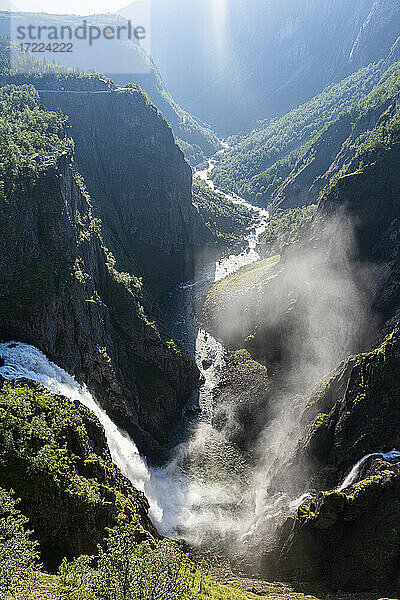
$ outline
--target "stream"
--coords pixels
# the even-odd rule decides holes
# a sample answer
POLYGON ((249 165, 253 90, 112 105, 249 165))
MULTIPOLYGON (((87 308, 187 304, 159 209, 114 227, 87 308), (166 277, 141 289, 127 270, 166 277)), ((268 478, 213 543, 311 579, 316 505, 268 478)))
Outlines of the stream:
MULTIPOLYGON (((152 468, 139 453, 133 440, 116 426, 86 388, 78 383, 74 378, 52 362, 36 348, 27 344, 11 341, 0 345, 0 355, 5 359, 0 374, 11 379, 23 377, 39 382, 55 393, 64 395, 80 402, 94 412, 103 425, 113 461, 136 488, 144 492, 150 503, 150 516, 161 534, 184 537, 190 544, 211 550, 229 535, 236 537, 241 526, 240 500, 248 483, 243 458, 212 425, 213 407, 213 391, 220 381, 224 365, 225 350, 223 344, 199 326, 197 318, 198 307, 213 283, 258 260, 257 246, 260 234, 265 231, 269 216, 266 210, 251 205, 234 195, 226 195, 232 202, 244 205, 254 212, 254 223, 245 233, 245 247, 240 253, 227 256, 200 269, 193 281, 183 282, 167 296, 162 307, 167 324, 175 337, 195 360, 204 378, 204 382, 200 389, 194 392, 184 412, 170 461, 165 467, 152 468)), ((211 159, 206 170, 197 173, 209 186, 214 187, 209 177, 214 164, 211 159)))
MULTIPOLYGON (((255 476, 243 455, 225 438, 223 432, 213 426, 214 401, 213 394, 221 379, 225 363, 225 349, 222 342, 200 327, 197 317, 201 303, 213 283, 258 260, 257 244, 260 236, 266 229, 269 216, 266 210, 251 205, 232 194, 225 194, 231 201, 248 207, 254 214, 254 222, 245 235, 246 246, 240 253, 227 256, 199 270, 194 280, 184 282, 168 294, 162 307, 167 324, 175 337, 195 360, 204 379, 202 386, 194 392, 183 412, 169 463, 163 467, 151 467, 139 453, 134 441, 115 425, 88 390, 36 348, 27 344, 12 341, 0 344, 0 355, 5 360, 0 372, 3 377, 12 379, 22 377, 37 381, 55 393, 77 400, 94 412, 104 428, 112 459, 134 486, 145 494, 149 501, 151 518, 162 535, 183 537, 191 545, 205 552, 223 554, 241 561, 244 556, 254 562, 259 550, 266 547, 266 542, 275 525, 312 496, 308 492, 296 499, 283 492, 272 495, 268 488, 268 476, 263 468, 255 476)), ((394 449, 391 453, 378 453, 367 455, 356 464, 338 489, 343 490, 356 481, 362 467, 370 457, 381 456, 387 460, 398 459, 400 452, 394 449)), ((213 188, 209 177, 214 165, 210 159, 208 168, 196 174, 213 188)))

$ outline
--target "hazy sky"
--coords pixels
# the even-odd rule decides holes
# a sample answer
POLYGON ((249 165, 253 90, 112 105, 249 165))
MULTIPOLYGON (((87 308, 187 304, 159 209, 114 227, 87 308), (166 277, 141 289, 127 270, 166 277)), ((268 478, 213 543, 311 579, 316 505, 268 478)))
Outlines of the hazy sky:
POLYGON ((26 11, 37 11, 51 13, 86 15, 96 13, 105 13, 114 12, 124 7, 129 4, 131 0, 0 0, 0 9, 12 8, 15 7, 18 9, 26 11))

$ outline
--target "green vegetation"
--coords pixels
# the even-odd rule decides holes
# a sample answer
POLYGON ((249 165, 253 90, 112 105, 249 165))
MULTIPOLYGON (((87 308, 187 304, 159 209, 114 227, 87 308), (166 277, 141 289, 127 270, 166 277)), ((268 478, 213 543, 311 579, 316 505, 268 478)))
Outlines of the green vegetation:
POLYGON ((225 153, 213 173, 213 179, 220 189, 236 191, 242 197, 261 203, 269 203, 272 195, 306 151, 309 143, 335 119, 337 115, 370 92, 380 77, 379 65, 370 65, 341 81, 328 87, 320 94, 281 118, 261 124, 259 128, 235 144, 231 150, 225 153))
POLYGON ((228 199, 225 195, 213 190, 203 181, 199 178, 195 178, 193 184, 193 203, 208 228, 219 243, 230 246, 240 243, 243 239, 243 232, 252 224, 254 216, 250 210, 244 206, 235 203, 228 199))
POLYGON ((375 156, 380 152, 388 152, 394 145, 399 144, 400 124, 400 110, 398 106, 387 108, 388 101, 395 99, 400 90, 400 63, 396 63, 385 75, 382 81, 365 99, 354 106, 351 112, 351 116, 356 119, 355 131, 357 128, 357 121, 364 120, 370 111, 382 112, 382 123, 373 129, 364 131, 356 140, 346 140, 344 146, 353 158, 351 162, 344 163, 341 170, 331 179, 331 186, 342 176, 353 170, 361 169, 375 156))
POLYGON ((77 497, 85 505, 107 504, 106 498, 114 489, 115 507, 123 513, 130 514, 135 513, 135 503, 133 497, 122 497, 119 488, 124 489, 118 471, 111 461, 105 446, 97 451, 91 451, 88 445, 89 433, 97 429, 97 434, 102 437, 102 429, 93 415, 81 405, 77 406, 66 398, 52 394, 40 386, 28 387, 17 383, 5 383, 0 395, 0 436, 1 444, 0 465, 1 481, 14 485, 15 491, 27 500, 29 480, 41 480, 48 485, 72 497, 77 497), (104 482, 100 484, 95 472, 102 472, 104 482))
POLYGON ((0 86, 9 84, 20 85, 30 84, 39 89, 70 89, 77 90, 92 89, 96 90, 111 89, 115 87, 110 79, 92 70, 85 70, 78 68, 72 68, 54 63, 49 63, 44 60, 40 60, 28 53, 21 53, 16 42, 3 37, 0 41, 0 86), (9 59, 12 52, 12 61, 9 59))
POLYGON ((383 192, 393 160, 388 153, 397 147, 399 135, 399 114, 397 102, 400 86, 400 63, 395 63, 383 76, 371 92, 339 114, 309 145, 303 156, 299 157, 295 166, 274 197, 274 204, 292 206, 317 202, 325 197, 336 184, 345 188, 353 184, 346 176, 356 176, 353 189, 343 192, 350 197, 358 196, 353 205, 369 202, 370 195, 378 194, 383 195, 389 192, 383 192), (366 171, 367 167, 373 167, 369 175, 366 171), (380 164, 384 156, 386 164, 380 164))
POLYGON ((71 563, 64 561, 60 568, 60 591, 71 590, 79 590, 82 598, 94 598, 98 600, 176 600, 193 598, 201 586, 202 573, 182 550, 179 544, 166 538, 156 544, 147 542, 137 543, 139 529, 135 521, 127 524, 121 524, 110 530, 104 545, 99 547, 99 553, 95 566, 92 566, 94 557, 82 556, 71 563))
POLYGON ((57 566, 63 556, 72 556, 80 551, 93 551, 104 536, 106 527, 112 526, 121 518, 129 520, 140 514, 142 525, 149 529, 143 501, 112 462, 101 426, 94 415, 84 407, 64 397, 52 394, 37 384, 21 384, 17 382, 4 383, 0 396, 0 482, 7 489, 12 488, 23 503, 24 511, 37 534, 43 559, 51 567, 57 566))
MULTIPOLYGON (((17 86, 9 85, 0 89, 0 130, 2 134, 0 144, 0 205, 1 209, 0 224, 4 254, 13 253, 21 242, 23 247, 15 254, 12 271, 3 270, 4 295, 1 299, 2 314, 11 316, 17 312, 19 301, 24 307, 28 302, 42 301, 52 296, 65 286, 73 275, 83 286, 87 278, 82 258, 73 255, 73 243, 63 237, 59 230, 59 218, 65 208, 61 198, 60 170, 63 164, 69 165, 74 144, 67 134, 67 118, 60 113, 48 111, 40 103, 36 90, 30 85, 17 86), (27 232, 27 223, 31 218, 46 221, 47 232, 53 232, 53 236, 47 235, 39 224, 34 235, 27 232), (39 199, 35 211, 33 199, 39 199)), ((100 228, 99 220, 93 218, 90 200, 81 177, 75 173, 73 177, 82 195, 82 206, 80 210, 76 207, 70 221, 75 231, 77 245, 90 241, 93 236, 99 236, 100 228)))
POLYGON ((0 488, 0 597, 4 599, 6 594, 14 593, 17 587, 22 574, 37 564, 38 557, 37 548, 37 543, 31 539, 31 533, 26 528, 28 520, 20 511, 17 506, 17 502, 14 498, 12 494, 7 493, 4 489, 0 488))
MULTIPOLYGON (((115 64, 125 60, 141 61, 143 72, 149 74, 142 77, 138 73, 132 74, 138 79, 134 82, 119 81, 120 86, 138 92, 163 115, 173 130, 178 144, 191 164, 195 166, 220 149, 220 143, 216 135, 206 126, 202 124, 179 106, 165 88, 162 78, 153 61, 140 46, 130 43, 113 45, 112 50, 118 49, 115 64)), ((21 53, 16 43, 4 38, 0 38, 0 85, 13 84, 19 85, 31 84, 39 90, 77 90, 98 91, 115 90, 117 85, 107 77, 90 69, 84 69, 85 65, 75 66, 63 66, 36 59, 30 54, 21 53), (11 51, 13 60, 9 61, 11 51)), ((35 14, 34 23, 41 19, 35 14)), ((110 24, 109 17, 104 23, 105 26, 110 24)), ((99 14, 96 18, 101 22, 102 18, 99 14)), ((65 18, 59 23, 65 26, 65 18)), ((45 22, 47 15, 41 16, 45 22)), ((103 72, 108 72, 105 64, 103 72)), ((52 21, 58 17, 53 16, 52 21)))
POLYGON ((71 152, 73 148, 72 140, 65 135, 67 119, 59 113, 51 112, 39 105, 39 96, 33 86, 24 85, 20 87, 10 85, 0 88, 0 200, 4 198, 6 194, 21 192, 38 172, 54 163, 61 154, 71 152))
POLYGON ((268 222, 266 231, 262 235, 260 241, 262 254, 267 256, 275 254, 281 253, 284 246, 288 245, 298 240, 301 234, 301 229, 308 223, 310 223, 317 209, 316 204, 304 207, 284 210, 278 209, 272 213, 268 222))

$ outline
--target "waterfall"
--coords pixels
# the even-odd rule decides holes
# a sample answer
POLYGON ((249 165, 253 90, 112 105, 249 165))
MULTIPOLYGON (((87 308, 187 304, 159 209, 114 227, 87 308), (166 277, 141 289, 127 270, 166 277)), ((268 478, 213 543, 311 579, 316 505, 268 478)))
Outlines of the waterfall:
POLYGON ((389 460, 400 459, 400 451, 394 449, 391 451, 386 453, 382 452, 372 453, 365 456, 357 462, 355 466, 354 466, 338 488, 336 488, 336 491, 340 492, 352 485, 357 479, 361 468, 369 458, 374 457, 380 457, 385 460, 389 460))
MULTIPOLYGON (((192 544, 210 548, 212 541, 229 538, 231 547, 244 530, 251 530, 255 516, 252 505, 240 500, 247 495, 245 481, 238 486, 235 478, 243 471, 242 458, 212 424, 213 408, 213 390, 219 383, 225 362, 225 349, 222 343, 200 327, 193 309, 213 283, 260 259, 257 249, 259 237, 266 229, 269 216, 268 211, 251 205, 236 195, 224 194, 233 202, 247 207, 254 215, 253 225, 246 233, 247 247, 236 255, 227 256, 201 270, 194 281, 184 282, 170 293, 168 312, 168 324, 171 332, 195 360, 204 377, 195 408, 200 414, 196 421, 184 423, 191 433, 186 440, 175 448, 169 463, 165 467, 155 468, 148 465, 127 433, 117 427, 87 389, 33 346, 14 342, 0 344, 0 354, 5 360, 0 372, 3 377, 12 379, 24 377, 39 382, 52 392, 79 401, 95 414, 103 426, 113 461, 136 488, 145 494, 150 504, 150 516, 161 535, 185 537, 192 544)), ((214 165, 210 160, 209 168, 199 175, 210 185, 209 175, 214 165)), ((276 506, 272 503, 268 512, 276 514, 276 506)))
POLYGON ((104 428, 107 441, 113 461, 131 482, 135 488, 145 493, 151 505, 150 516, 156 520, 159 516, 160 508, 154 494, 151 479, 151 472, 145 461, 140 455, 136 446, 128 434, 120 430, 112 421, 95 400, 88 390, 62 369, 48 360, 46 356, 36 348, 26 344, 14 342, 0 344, 0 355, 4 360, 4 365, 0 369, 0 374, 7 379, 26 378, 42 384, 52 392, 80 402, 95 414, 104 428))

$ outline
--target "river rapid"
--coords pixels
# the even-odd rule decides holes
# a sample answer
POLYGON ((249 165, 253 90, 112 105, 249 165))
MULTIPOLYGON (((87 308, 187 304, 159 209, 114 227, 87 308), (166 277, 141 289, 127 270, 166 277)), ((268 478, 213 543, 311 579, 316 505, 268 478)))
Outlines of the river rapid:
MULTIPOLYGON (((223 554, 254 572, 259 557, 276 525, 312 497, 307 491, 297 499, 282 491, 273 495, 269 491, 267 470, 262 466, 254 473, 246 458, 224 437, 223 432, 213 426, 214 403, 213 392, 221 379, 225 364, 225 349, 222 342, 201 327, 198 318, 201 303, 213 283, 258 260, 257 246, 260 236, 267 227, 269 215, 266 210, 253 206, 232 194, 227 194, 228 199, 246 206, 254 213, 253 225, 244 233, 245 247, 240 253, 227 256, 199 270, 194 280, 183 282, 167 296, 162 308, 170 330, 195 360, 205 382, 192 396, 183 412, 181 424, 174 433, 174 441, 169 463, 163 467, 151 467, 139 453, 133 439, 115 425, 88 390, 34 347, 23 343, 9 342, 0 344, 0 355, 4 360, 0 373, 4 377, 11 379, 23 377, 39 382, 55 393, 77 400, 94 412, 103 425, 113 461, 136 488, 144 492, 150 503, 150 516, 162 535, 184 537, 189 544, 203 552, 223 554)), ((391 453, 378 453, 367 455, 356 464, 338 489, 343 490, 356 481, 363 466, 370 458, 381 456, 388 460, 398 459, 400 452, 394 449, 391 453)), ((210 174, 214 165, 211 159, 208 168, 197 173, 211 188, 210 174)))
MULTIPOLYGON (((94 412, 104 427, 112 458, 120 469, 136 488, 144 492, 150 503, 150 516, 161 534, 183 537, 190 543, 202 549, 218 550, 225 546, 227 535, 232 544, 243 528, 240 506, 240 500, 247 484, 244 460, 212 425, 213 409, 213 391, 220 381, 225 363, 225 350, 222 342, 200 327, 197 316, 200 304, 213 283, 258 260, 257 243, 267 226, 269 215, 266 210, 251 205, 234 195, 226 195, 233 202, 246 206, 254 215, 253 225, 244 233, 244 248, 240 253, 227 256, 200 269, 193 281, 184 281, 167 296, 162 308, 170 330, 196 362, 205 380, 200 389, 194 392, 182 414, 182 420, 174 436, 174 446, 169 464, 161 468, 150 467, 139 453, 134 441, 115 425, 88 390, 62 369, 50 361, 37 348, 23 343, 9 342, 0 344, 0 355, 5 359, 0 374, 9 379, 23 377, 37 381, 55 393, 64 395, 80 402, 94 412)), ((208 168, 196 174, 213 187, 210 177, 214 162, 210 160, 208 168)))
MULTIPOLYGON (((240 493, 247 485, 246 466, 241 455, 226 441, 221 433, 213 427, 213 391, 220 381, 225 363, 225 349, 222 341, 217 339, 199 325, 198 316, 202 302, 213 283, 221 280, 242 268, 259 260, 260 256, 257 251, 260 236, 266 229, 269 217, 268 211, 250 204, 233 194, 226 194, 218 190, 234 203, 247 207, 254 215, 253 225, 244 233, 244 249, 239 253, 226 256, 198 270, 194 281, 185 281, 167 295, 162 307, 165 320, 174 336, 194 359, 205 381, 199 391, 193 394, 184 413, 180 433, 184 440, 173 450, 173 459, 166 468, 158 470, 157 476, 165 479, 165 493, 163 503, 163 515, 159 520, 161 530, 167 534, 181 535, 190 543, 203 549, 218 550, 236 540, 243 525, 239 515, 240 493)), ((210 177, 215 162, 211 158, 207 169, 194 173, 214 189, 214 185, 210 177)))

